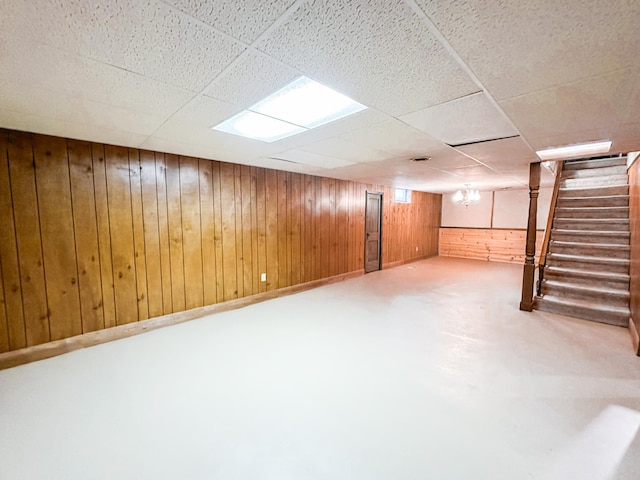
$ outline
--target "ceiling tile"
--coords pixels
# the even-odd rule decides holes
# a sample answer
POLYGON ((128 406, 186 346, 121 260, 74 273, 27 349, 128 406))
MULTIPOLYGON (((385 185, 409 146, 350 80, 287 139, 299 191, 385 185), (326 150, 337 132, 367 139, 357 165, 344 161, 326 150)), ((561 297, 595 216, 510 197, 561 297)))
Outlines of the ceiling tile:
POLYGON ((108 128, 104 123, 98 124, 81 119, 52 117, 40 114, 31 114, 0 109, 0 124, 5 128, 89 141, 118 145, 137 148, 149 137, 145 134, 134 133, 123 128, 108 128))
POLYGON ((219 76, 215 80, 209 87, 204 90, 204 94, 217 99, 240 106, 246 109, 288 84, 301 74, 296 71, 262 54, 252 50, 248 50, 236 61, 219 76))
MULTIPOLYGON (((27 116, 47 117, 54 121, 64 121, 76 124, 87 123, 99 128, 128 131, 134 134, 150 135, 162 124, 165 118, 161 116, 132 110, 118 106, 82 98, 69 94, 58 93, 54 95, 49 90, 25 85, 5 83, 0 84, 0 104, 3 110, 14 112, 13 119, 18 113, 27 116)), ((75 132, 71 131, 66 135, 74 138, 75 132)))
POLYGON ((246 43, 251 43, 255 40, 295 2, 295 0, 221 0, 213 1, 191 0, 165 0, 170 4, 182 11, 246 43))
POLYGON ((324 170, 321 168, 294 162, 284 161, 284 160, 266 157, 262 157, 248 163, 248 165, 291 172, 309 174, 313 174, 324 170))
POLYGON ((353 163, 340 159, 328 156, 311 153, 300 150, 293 149, 287 151, 275 153, 269 157, 318 168, 325 169, 335 168, 353 165, 353 163))
POLYGON ((505 0, 498 2, 491 0, 480 0, 472 2, 465 0, 416 0, 438 29, 496 99, 503 99, 619 69, 638 62, 637 24, 640 19, 640 2, 627 0, 568 0, 560 1, 538 0, 505 0))
POLYGON ((388 154, 382 151, 365 145, 352 143, 339 137, 332 137, 318 142, 299 146, 299 149, 304 151, 336 158, 355 163, 382 160, 388 158, 388 154))
POLYGON ((484 93, 479 92, 475 94, 466 96, 455 100, 401 116, 401 120, 416 128, 425 132, 433 137, 451 145, 511 136, 518 134, 507 118, 490 102, 484 93))
MULTIPOLYGON (((572 139, 576 142, 582 139, 577 133, 599 129, 612 130, 621 123, 626 112, 635 79, 630 76, 630 70, 626 69, 552 88, 500 102, 500 105, 530 143, 537 143, 537 139, 555 136, 565 136, 572 139)), ((597 140, 602 138, 587 139, 597 140)))
POLYGON ((530 162, 539 160, 532 149, 527 146, 521 137, 515 137, 487 142, 477 143, 456 147, 457 150, 499 171, 503 169, 509 170, 514 168, 519 169, 523 167, 528 168, 530 162))
POLYGON ((282 24, 257 44, 257 48, 299 70, 311 78, 343 93, 362 103, 394 116, 413 111, 473 92, 479 89, 445 49, 425 27, 420 18, 401 0, 354 2, 346 2, 339 0, 320 0, 305 3, 282 24))
POLYGON ((73 9, 61 2, 8 0, 6 7, 3 2, 3 17, 2 26, 7 28, 1 35, 24 37, 24 31, 40 32, 37 40, 52 46, 183 88, 198 92, 206 86, 245 49, 244 45, 159 1, 147 0, 136 2, 125 0, 79 0, 73 9), (64 28, 52 28, 52 26, 64 26, 64 28))
POLYGON ((388 153, 387 158, 392 157, 406 156, 408 159, 417 156, 425 156, 436 150, 442 149, 442 144, 423 132, 395 119, 392 119, 384 122, 351 131, 340 136, 340 138, 354 145, 360 145, 364 148, 370 148, 388 153))
POLYGON ((10 82, 15 90, 8 92, 12 96, 19 96, 21 86, 27 86, 48 90, 53 97, 58 93, 71 96, 76 99, 85 99, 144 113, 168 117, 193 97, 193 93, 128 71, 73 54, 67 53, 46 45, 20 41, 11 37, 5 44, 6 50, 0 55, 4 68, 0 69, 0 82, 10 82), (34 70, 39 75, 33 75, 34 70))

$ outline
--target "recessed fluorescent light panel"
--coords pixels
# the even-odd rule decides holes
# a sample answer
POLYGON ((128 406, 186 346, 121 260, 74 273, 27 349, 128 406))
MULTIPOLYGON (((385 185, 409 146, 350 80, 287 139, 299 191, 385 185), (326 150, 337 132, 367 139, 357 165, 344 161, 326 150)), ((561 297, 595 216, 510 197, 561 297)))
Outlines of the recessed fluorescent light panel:
POLYGON ((590 156, 609 152, 612 142, 610 141, 601 141, 599 142, 594 142, 547 149, 538 151, 535 152, 541 160, 547 160, 568 158, 582 156, 590 156))
POLYGON ((308 130, 356 113, 368 108, 343 95, 308 78, 303 76, 246 110, 211 128, 216 130, 266 142, 273 142, 308 130))

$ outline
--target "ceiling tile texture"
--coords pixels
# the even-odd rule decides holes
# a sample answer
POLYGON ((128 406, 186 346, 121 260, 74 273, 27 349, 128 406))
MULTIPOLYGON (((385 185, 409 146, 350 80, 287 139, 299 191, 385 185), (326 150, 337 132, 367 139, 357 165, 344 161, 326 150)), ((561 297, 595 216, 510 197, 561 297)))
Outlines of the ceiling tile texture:
POLYGON ((526 188, 530 161, 537 161, 534 149, 608 138, 613 141, 612 154, 640 150, 640 60, 637 27, 640 23, 640 2, 629 0, 527 0, 242 0, 3 0, 0 18, 0 127, 17 129, 206 158, 434 192, 451 192, 468 183, 479 189, 526 188), (214 131, 211 127, 265 98, 302 74, 366 104, 367 110, 272 144, 214 131), (415 157, 430 157, 427 162, 412 162, 415 157))

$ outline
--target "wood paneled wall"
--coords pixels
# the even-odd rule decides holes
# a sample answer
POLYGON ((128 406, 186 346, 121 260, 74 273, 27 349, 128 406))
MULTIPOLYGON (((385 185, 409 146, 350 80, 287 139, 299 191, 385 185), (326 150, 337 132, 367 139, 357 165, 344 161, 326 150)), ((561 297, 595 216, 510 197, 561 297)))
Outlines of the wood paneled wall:
MULTIPOLYGON (((638 334, 640 331, 640 158, 636 158, 629 170, 630 196, 630 217, 631 239, 630 290, 631 296, 630 300, 631 318, 633 325, 631 325, 634 334, 634 339, 638 344, 638 334)), ((638 349, 637 353, 640 355, 640 346, 636 345, 638 349)))
MULTIPOLYGON (((525 258, 526 238, 526 230, 487 229, 467 228, 440 228, 440 256, 446 256, 468 258, 489 261, 516 263, 523 263, 525 258)), ((543 239, 544 231, 537 231, 536 246, 536 258, 539 258, 543 239)))
POLYGON ((383 266, 437 254, 441 204, 441 195, 413 192, 411 205, 394 203, 391 188, 332 179, 14 131, 0 130, 0 353, 102 329, 273 290, 363 269, 365 190, 384 192, 383 229, 383 266), (264 271, 268 281, 259 281, 264 271))

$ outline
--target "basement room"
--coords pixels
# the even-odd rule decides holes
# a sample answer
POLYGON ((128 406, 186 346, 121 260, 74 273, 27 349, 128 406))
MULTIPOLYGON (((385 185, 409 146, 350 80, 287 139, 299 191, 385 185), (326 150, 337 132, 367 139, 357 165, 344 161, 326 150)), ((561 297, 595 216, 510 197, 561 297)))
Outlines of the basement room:
POLYGON ((640 164, 640 1, 292 0, 4 0, 0 6, 0 480, 257 480, 349 479, 636 480, 640 478, 640 164))

